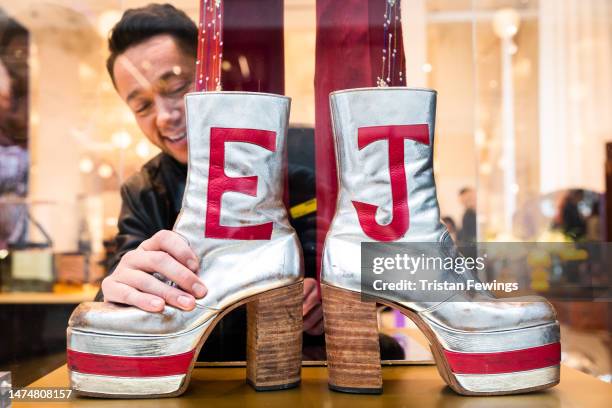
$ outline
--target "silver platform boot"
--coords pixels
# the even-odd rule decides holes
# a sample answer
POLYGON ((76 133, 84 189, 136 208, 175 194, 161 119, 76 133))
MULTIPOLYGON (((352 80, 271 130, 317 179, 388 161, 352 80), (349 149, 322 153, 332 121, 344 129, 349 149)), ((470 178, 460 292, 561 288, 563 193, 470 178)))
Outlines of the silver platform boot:
POLYGON ((133 307, 97 302, 82 303, 72 314, 67 331, 68 365, 71 387, 81 394, 104 397, 166 397, 180 395, 187 387, 195 360, 211 331, 224 315, 241 304, 247 303, 247 381, 259 391, 294 387, 300 382, 302 327, 303 272, 301 249, 295 232, 289 224, 283 201, 284 175, 286 168, 286 139, 290 102, 289 98, 267 94, 235 92, 188 93, 186 100, 189 152, 188 178, 181 210, 173 230, 184 237, 201 260, 199 274, 208 287, 208 295, 196 301, 196 309, 186 312, 167 305, 162 313, 150 313, 133 307))
MULTIPOLYGON (((413 320, 428 338, 439 372, 446 383, 458 393, 468 395, 511 394, 543 389, 559 383, 560 341, 559 327, 553 307, 543 298, 535 297, 495 299, 487 293, 474 291, 449 294, 443 298, 426 300, 382 295, 368 302, 362 299, 362 270, 360 248, 362 242, 430 243, 439 244, 441 249, 455 247, 440 219, 433 170, 433 142, 435 119, 436 91, 422 89, 394 88, 372 88, 340 91, 331 94, 331 107, 339 181, 339 195, 336 213, 325 241, 322 264, 322 291, 330 388, 339 391, 361 393, 382 393, 382 382, 375 301, 396 308, 413 320)), ((468 278, 468 274, 439 270, 428 276, 440 282, 459 282, 468 278)))

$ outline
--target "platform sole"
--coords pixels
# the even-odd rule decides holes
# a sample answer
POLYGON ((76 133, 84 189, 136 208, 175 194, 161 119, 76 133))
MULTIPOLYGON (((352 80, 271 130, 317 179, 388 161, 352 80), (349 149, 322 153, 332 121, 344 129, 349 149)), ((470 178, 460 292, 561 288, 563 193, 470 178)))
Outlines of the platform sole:
POLYGON ((302 313, 303 281, 288 286, 270 290, 242 300, 225 309, 211 320, 201 326, 179 335, 159 336, 121 336, 68 329, 68 343, 67 358, 71 387, 77 394, 105 398, 148 398, 171 397, 182 394, 188 386, 193 368, 200 350, 217 323, 230 311, 243 304, 247 304, 247 382, 257 390, 268 390, 292 388, 299 385, 301 370, 302 313))
MULTIPOLYGON (((460 395, 499 395, 529 392, 552 387, 559 382, 560 345, 559 340, 559 326, 557 322, 529 328, 487 333, 472 333, 443 329, 434 323, 427 321, 411 310, 383 299, 375 299, 380 303, 397 309, 412 320, 427 337, 439 372, 444 381, 460 395), (513 339, 519 339, 524 348, 512 349, 513 339)), ((359 293, 322 284, 322 289, 329 371, 329 386, 332 390, 354 393, 382 393, 382 381, 375 302, 363 302, 359 293)))

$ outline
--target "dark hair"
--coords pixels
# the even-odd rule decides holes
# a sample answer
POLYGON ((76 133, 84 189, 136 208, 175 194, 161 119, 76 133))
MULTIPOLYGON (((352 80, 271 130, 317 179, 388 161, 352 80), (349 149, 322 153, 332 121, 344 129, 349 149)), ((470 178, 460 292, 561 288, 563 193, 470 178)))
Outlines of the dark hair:
POLYGON ((114 83, 113 69, 116 58, 130 47, 143 42, 154 36, 162 34, 168 34, 172 36, 181 50, 187 54, 195 57, 197 53, 197 44, 198 30, 194 22, 182 11, 169 4, 150 4, 140 8, 127 9, 121 19, 111 30, 108 41, 110 54, 106 63, 109 74, 114 83))

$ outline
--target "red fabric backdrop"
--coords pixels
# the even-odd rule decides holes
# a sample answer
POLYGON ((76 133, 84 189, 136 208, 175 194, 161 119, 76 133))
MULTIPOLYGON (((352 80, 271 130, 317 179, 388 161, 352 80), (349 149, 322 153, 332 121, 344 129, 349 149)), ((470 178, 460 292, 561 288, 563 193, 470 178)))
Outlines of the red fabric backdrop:
POLYGON ((198 51, 196 86, 197 91, 216 91, 220 72, 222 89, 228 91, 254 91, 284 94, 284 63, 283 0, 222 0, 217 8, 216 0, 200 0, 198 51), (223 68, 220 64, 223 59, 223 68))
POLYGON ((230 62, 229 69, 222 71, 222 83, 224 91, 248 91, 284 94, 284 65, 283 0, 224 0, 224 7, 223 60, 230 62))
MULTIPOLYGON (((350 88, 375 86, 377 77, 381 70, 382 50, 384 46, 384 17, 386 4, 386 0, 317 0, 316 6, 317 22, 315 77, 315 121, 316 167, 317 223, 317 259, 318 277, 320 272, 322 246, 336 207, 337 191, 337 176, 329 103, 329 93, 338 90, 350 88)), ((396 33, 397 39, 398 65, 395 72, 404 68, 401 28, 396 33)), ((391 85, 400 85, 393 80, 391 85)))

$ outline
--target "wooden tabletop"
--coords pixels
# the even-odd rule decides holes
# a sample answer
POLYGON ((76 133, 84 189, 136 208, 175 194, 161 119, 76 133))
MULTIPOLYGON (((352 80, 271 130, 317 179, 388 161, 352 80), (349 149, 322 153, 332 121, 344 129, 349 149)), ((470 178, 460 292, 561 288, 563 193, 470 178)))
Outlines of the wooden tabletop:
MULTIPOLYGON (((374 407, 414 407, 511 408, 536 407, 540 408, 573 407, 612 407, 612 385, 570 368, 563 367, 561 381, 559 385, 547 391, 523 395, 491 397, 464 397, 456 394, 441 381, 435 366, 430 365, 383 366, 384 390, 383 395, 356 395, 333 392, 327 389, 327 373, 325 367, 303 367, 301 387, 291 390, 268 392, 255 392, 245 382, 245 367, 208 367, 195 369, 188 390, 180 397, 166 399, 140 400, 131 404, 124 400, 109 400, 86 398, 78 398, 63 402, 13 402, 14 407, 125 407, 213 407, 217 408, 230 407, 281 407, 285 408, 312 407, 347 407, 351 408, 374 407)), ((67 366, 63 366, 31 384, 30 387, 68 387, 67 366)))

